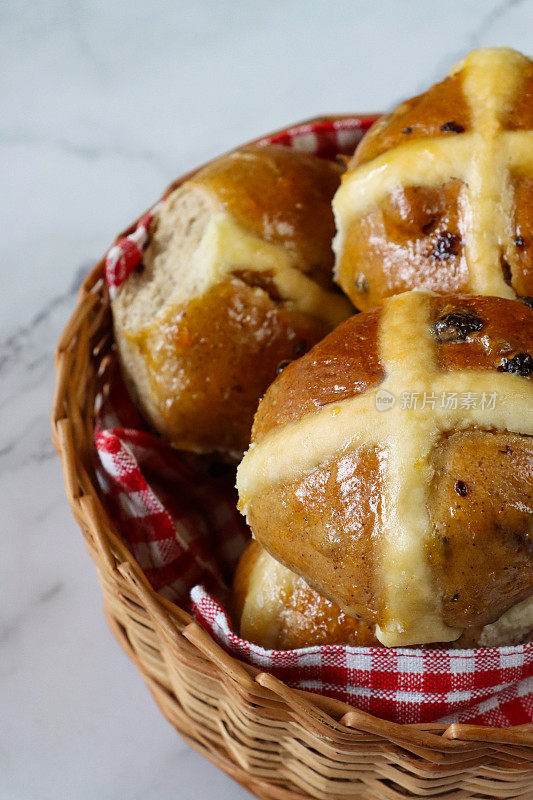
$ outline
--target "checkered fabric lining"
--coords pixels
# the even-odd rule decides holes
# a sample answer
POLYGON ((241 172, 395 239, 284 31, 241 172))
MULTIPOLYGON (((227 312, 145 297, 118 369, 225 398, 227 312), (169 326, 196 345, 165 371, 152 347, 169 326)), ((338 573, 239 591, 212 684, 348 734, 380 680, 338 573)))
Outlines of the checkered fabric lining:
POLYGON ((112 360, 100 380, 108 389, 99 410, 95 440, 100 462, 97 476, 109 511, 123 540, 155 590, 174 602, 187 607, 191 587, 200 582, 221 597, 229 584, 238 559, 250 537, 249 529, 236 508, 235 471, 216 464, 217 474, 213 475, 213 465, 202 462, 187 464, 184 456, 145 430, 143 423, 132 404, 119 372, 117 362, 112 360))
MULTIPOLYGON (((274 674, 288 685, 338 698, 377 716, 402 723, 456 721, 503 727, 531 722, 533 718, 533 642, 514 647, 471 650, 396 649, 324 646, 285 651, 266 650, 236 636, 223 605, 235 565, 251 534, 235 507, 234 472, 213 473, 213 466, 179 453, 146 431, 129 398, 115 362, 111 361, 102 375, 102 395, 97 414, 95 441, 100 460, 98 476, 106 506, 121 536, 155 590, 180 605, 190 604, 197 619, 229 653, 274 674)), ((333 158, 337 153, 350 154, 374 119, 357 117, 297 126, 261 141, 261 145, 273 142, 333 158)), ((105 273, 111 297, 140 261, 156 206, 138 224, 134 232, 117 243, 107 254, 105 273)))
POLYGON ((533 645, 528 644, 516 647, 469 650, 445 650, 335 646, 316 646, 287 651, 266 650, 237 636, 221 603, 202 586, 195 586, 191 593, 194 613, 203 625, 229 653, 273 674, 292 687, 324 694, 341 700, 379 717, 401 723, 414 723, 431 721, 466 722, 502 727, 530 722, 533 717, 533 645))

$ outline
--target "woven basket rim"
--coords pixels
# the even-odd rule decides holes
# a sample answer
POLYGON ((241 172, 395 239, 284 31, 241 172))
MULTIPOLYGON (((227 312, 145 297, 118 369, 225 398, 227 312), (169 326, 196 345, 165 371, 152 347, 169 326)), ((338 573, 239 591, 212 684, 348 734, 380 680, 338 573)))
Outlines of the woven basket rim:
MULTIPOLYGON (((377 735, 403 746, 418 747, 442 753, 470 751, 473 745, 493 743, 519 748, 527 762, 531 759, 533 750, 533 724, 502 728, 456 723, 430 723, 402 724, 381 719, 338 700, 289 687, 271 675, 230 655, 184 610, 152 589, 137 563, 118 535, 102 504, 91 467, 94 462, 94 412, 82 420, 79 408, 80 375, 72 370, 74 355, 80 347, 89 348, 90 341, 96 338, 105 319, 109 319, 109 295, 104 278, 105 254, 83 281, 78 294, 75 308, 58 341, 55 352, 56 378, 51 417, 52 440, 61 459, 66 491, 74 516, 92 544, 91 553, 99 570, 112 574, 118 572, 142 602, 160 633, 170 643, 179 635, 183 636, 211 661, 222 665, 228 674, 243 685, 254 682, 311 718, 319 718, 349 736, 354 731, 377 735)), ((375 117, 380 115, 355 113, 314 117, 277 130, 239 146, 243 147, 303 126, 346 119, 375 117)), ((205 165, 200 166, 173 181, 162 195, 162 199, 205 165)), ((142 212, 136 220, 117 236, 111 246, 132 232, 146 213, 142 212)), ((88 357, 94 360, 98 355, 98 346, 88 357)))

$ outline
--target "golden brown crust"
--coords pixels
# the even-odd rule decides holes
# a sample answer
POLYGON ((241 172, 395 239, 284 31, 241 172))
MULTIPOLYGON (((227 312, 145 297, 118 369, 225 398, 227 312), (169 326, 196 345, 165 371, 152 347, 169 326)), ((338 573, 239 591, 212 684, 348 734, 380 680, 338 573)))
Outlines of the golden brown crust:
POLYGON ((300 418, 305 414, 330 403, 351 397, 377 386, 383 380, 383 370, 380 364, 376 343, 381 310, 377 309, 364 315, 356 315, 340 325, 320 344, 320 357, 316 360, 313 351, 286 367, 269 388, 268 401, 260 405, 254 421, 253 441, 258 442, 272 429, 300 418))
MULTIPOLYGON (((533 444, 530 436, 466 425, 460 415, 460 432, 447 431, 432 446, 428 474, 433 476, 427 486, 430 521, 428 558, 431 574, 443 603, 443 621, 451 628, 476 628, 492 621, 533 591, 533 552, 531 545, 533 514, 533 444)), ((259 493, 248 487, 246 500, 248 520, 257 539, 272 555, 347 613, 382 623, 384 574, 376 560, 382 558, 383 500, 390 452, 385 443, 337 452, 316 467, 287 479, 262 484, 259 493)), ((339 401, 372 391, 386 378, 386 369, 379 355, 384 309, 355 315, 293 365, 284 370, 262 400, 254 424, 254 446, 268 449, 273 436, 285 435, 284 426, 291 430, 302 420, 312 421, 313 413, 326 406, 339 409, 339 401)), ((533 380, 533 310, 524 303, 492 297, 429 296, 426 330, 436 360, 436 376, 482 372, 485 390, 492 383, 485 375, 515 372, 529 385, 533 380)), ((380 420, 374 415, 372 424, 378 426, 380 420)), ((374 442, 381 439, 376 427, 374 442)))
MULTIPOLYGON (((373 623, 346 615, 337 604, 331 602, 310 587, 301 577, 278 566, 270 557, 265 558, 265 553, 257 541, 252 541, 241 556, 234 576, 229 602, 235 629, 245 639, 263 647, 283 650, 322 645, 343 645, 365 647, 382 647, 375 636, 373 623), (273 605, 268 601, 273 597, 277 600, 273 605)), ((443 644, 433 643, 432 648, 469 648, 481 646, 506 646, 528 641, 531 635, 531 599, 525 608, 515 607, 495 624, 485 628, 480 626, 468 628, 456 642, 443 644)))
MULTIPOLYGON (((319 645, 346 644, 356 646, 380 646, 373 633, 373 627, 367 622, 348 617, 338 606, 320 595, 308 586, 302 578, 294 575, 292 580, 276 587, 281 599, 280 613, 275 621, 276 632, 274 640, 266 641, 263 635, 256 635, 253 641, 260 646, 284 650, 319 645)), ((232 608, 236 629, 241 633, 241 621, 245 604, 250 592, 262 590, 251 585, 252 574, 257 564, 262 548, 257 542, 251 542, 241 557, 235 575, 232 588, 232 608)), ((269 613, 263 609, 261 613, 269 613)), ((255 628, 263 627, 258 624, 255 628)))
POLYGON ((430 492, 431 504, 429 509, 434 532, 428 554, 433 574, 442 599, 444 619, 451 624, 466 628, 476 625, 484 625, 497 619, 509 608, 509 596, 517 602, 530 594, 533 586, 533 439, 508 433, 475 430, 455 433, 444 438, 433 452, 434 475, 430 492))
POLYGON ((440 187, 399 187, 376 208, 361 218, 354 220, 347 230, 344 247, 337 266, 338 280, 358 308, 368 310, 385 298, 416 287, 441 293, 468 292, 469 278, 464 251, 459 206, 460 181, 454 180, 440 187), (439 251, 439 242, 451 242, 448 254, 435 257, 434 253, 439 251))
POLYGON ((235 572, 233 578, 230 598, 228 602, 228 607, 238 633, 240 628, 240 622, 249 588, 250 577, 253 570, 256 566, 259 555, 262 549, 258 542, 252 540, 245 549, 240 558, 235 572))
MULTIPOLYGON (((382 312, 380 307, 362 314, 355 315, 340 325, 314 349, 286 367, 270 387, 255 416, 252 441, 259 443, 269 431, 299 419, 305 415, 326 405, 364 393, 378 386, 385 377, 384 367, 380 360, 378 336, 382 312)), ((439 367, 446 370, 481 369, 498 370, 504 358, 531 350, 532 322, 532 311, 526 304, 492 297, 456 296, 438 296, 431 299, 433 325, 448 314, 474 314, 482 327, 477 331, 472 331, 465 340, 454 340, 453 335, 434 337, 439 367)))
POLYGON ((260 397, 275 377, 278 364, 299 357, 350 313, 352 307, 333 284, 332 278, 334 221, 330 202, 339 183, 340 166, 315 156, 278 146, 248 147, 213 162, 170 195, 155 216, 140 270, 131 275, 113 301, 116 338, 124 374, 132 393, 149 422, 176 447, 199 452, 218 452, 228 458, 237 459, 249 442, 252 420, 260 397))
POLYGON ((241 451, 247 448, 253 417, 258 401, 272 380, 280 361, 294 358, 325 336, 328 327, 321 321, 280 304, 261 288, 252 286, 237 278, 213 286, 203 295, 177 308, 170 308, 165 319, 131 337, 131 341, 138 347, 148 367, 153 398, 161 421, 162 433, 178 448, 204 451, 217 450, 241 451))
POLYGON ((520 102, 508 107, 505 122, 505 128, 508 130, 528 130, 533 129, 533 62, 529 61, 530 62, 523 65, 524 74, 524 78, 520 94, 520 102))
POLYGON ((467 131, 470 127, 470 113, 462 93, 462 76, 458 73, 445 79, 425 92, 404 102, 391 113, 381 118, 372 126, 355 152, 347 168, 352 169, 375 158, 390 149, 409 141, 445 134, 451 136, 456 135, 453 130, 442 131, 443 124, 453 122, 467 131))
POLYGON ((533 177, 516 175, 514 179, 514 213, 513 228, 515 237, 514 242, 516 246, 514 253, 515 257, 509 265, 510 278, 519 296, 533 296, 533 177))
POLYGON ((248 521, 258 540, 273 556, 291 570, 303 576, 313 588, 351 613, 375 621, 378 612, 381 587, 374 560, 376 540, 379 536, 381 521, 381 499, 385 454, 377 448, 354 450, 345 456, 335 457, 304 477, 264 490, 251 506, 248 521), (342 575, 342 585, 338 579, 338 575, 342 575))
POLYGON ((439 368, 443 370, 493 370, 498 373, 504 359, 513 357, 519 353, 531 353, 533 346, 533 311, 525 303, 493 297, 469 296, 450 297, 444 296, 432 298, 432 310, 433 328, 437 346, 437 356, 439 368), (452 324, 447 331, 444 327, 439 335, 436 329, 440 321, 441 327, 450 314, 459 314, 474 317, 480 330, 472 330, 464 339, 457 335, 457 330, 452 324))
POLYGON ((331 273, 334 259, 331 244, 335 230, 330 204, 340 181, 341 167, 336 163, 278 145, 247 147, 215 161, 199 172, 191 182, 216 196, 221 207, 231 215, 241 227, 268 242, 282 245, 295 256, 295 266, 310 276, 326 289, 331 289, 332 283, 331 273))
POLYGON ((526 156, 515 156, 526 143, 519 144, 511 137, 533 129, 533 62, 515 52, 496 48, 473 52, 448 78, 399 106, 395 111, 377 121, 357 148, 342 181, 354 185, 364 173, 363 195, 381 182, 385 169, 400 164, 397 184, 376 202, 351 211, 348 204, 338 215, 339 241, 336 266, 337 280, 357 308, 367 310, 382 298, 417 287, 441 293, 464 292, 495 294, 502 296, 533 295, 531 166, 526 156), (426 168, 414 179, 412 147, 418 147, 416 159, 423 160, 426 168), (375 158, 381 166, 370 179, 365 171, 372 169, 375 158), (439 164, 447 179, 430 177, 439 164), (521 158, 526 160, 526 175, 514 174, 520 168, 521 158), (447 146, 466 146, 466 151, 447 146))

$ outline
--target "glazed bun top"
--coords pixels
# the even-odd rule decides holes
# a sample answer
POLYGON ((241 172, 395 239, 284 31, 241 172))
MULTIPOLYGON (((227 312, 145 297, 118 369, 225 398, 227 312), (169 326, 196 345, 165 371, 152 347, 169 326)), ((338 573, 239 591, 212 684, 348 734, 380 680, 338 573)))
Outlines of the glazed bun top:
MULTIPOLYGON (((380 647, 380 643, 375 637, 373 624, 367 620, 347 616, 338 606, 316 592, 299 576, 289 570, 269 555, 257 541, 252 541, 241 556, 234 578, 229 602, 235 627, 240 636, 265 648, 286 649, 338 644, 362 647, 380 647)), ((439 646, 459 648, 512 646, 530 640, 533 632, 533 595, 511 607, 498 621, 480 628, 469 628, 457 641, 439 646)))
POLYGON ((256 541, 252 541, 243 553, 234 577, 231 596, 233 616, 240 635, 245 639, 266 648, 289 649, 326 644, 347 644, 355 646, 375 646, 379 644, 373 634, 373 626, 368 622, 347 617, 338 606, 312 590, 302 578, 289 570, 269 555, 256 541))
POLYGON ((288 302, 298 310, 324 320, 331 327, 346 317, 351 306, 333 284, 332 268, 334 260, 332 245, 334 226, 331 203, 340 181, 341 167, 333 162, 277 145, 246 147, 215 160, 171 193, 164 201, 154 217, 141 273, 132 273, 116 297, 126 294, 129 314, 138 323, 153 323, 155 314, 170 313, 186 300, 203 295, 216 284, 237 277, 252 285, 263 286, 280 302, 288 302))
POLYGON ((355 152, 334 201, 338 232, 335 246, 337 281, 359 309, 365 310, 375 305, 380 299, 416 287, 444 293, 463 292, 509 297, 533 295, 533 61, 515 51, 503 48, 488 48, 472 52, 450 72, 449 76, 423 94, 404 103, 373 126, 355 152))
POLYGON ((456 640, 464 630, 489 623, 533 591, 532 523, 533 497, 533 309, 522 303, 493 297, 443 296, 411 291, 388 300, 383 307, 350 318, 303 357, 286 368, 267 391, 256 414, 251 445, 238 470, 240 504, 258 541, 274 556, 347 613, 374 621, 378 639, 388 647, 456 640))
POLYGON ((171 192, 156 210, 150 229, 150 237, 140 265, 119 288, 112 302, 115 337, 127 386, 149 423, 177 448, 203 453, 217 452, 227 459, 238 460, 249 443, 251 425, 259 399, 275 377, 278 364, 303 353, 354 311, 351 304, 334 283, 332 273, 334 223, 331 202, 340 180, 340 165, 287 147, 273 146, 247 147, 216 160, 171 192))
POLYGON ((200 171, 189 181, 189 188, 195 187, 215 199, 221 211, 229 215, 238 226, 260 240, 281 246, 292 256, 292 265, 326 289, 331 289, 334 258, 331 243, 336 231, 330 207, 332 199, 339 185, 341 170, 340 164, 316 156, 279 145, 245 147, 217 160, 200 171))

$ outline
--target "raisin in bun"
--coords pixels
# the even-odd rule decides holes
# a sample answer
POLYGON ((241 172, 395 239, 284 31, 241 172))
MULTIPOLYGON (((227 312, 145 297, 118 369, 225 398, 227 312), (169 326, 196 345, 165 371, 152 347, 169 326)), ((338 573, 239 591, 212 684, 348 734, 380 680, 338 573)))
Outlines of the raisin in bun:
POLYGON ((279 146, 248 147, 213 162, 168 196, 153 221, 140 272, 134 272, 120 288, 112 304, 117 345, 123 369, 130 391, 151 424, 177 447, 198 452, 218 451, 238 457, 248 444, 253 415, 260 397, 275 376, 278 363, 302 354, 351 312, 351 305, 332 284, 333 255, 331 245, 334 229, 331 201, 340 179, 340 167, 332 162, 279 146))
POLYGON ((384 298, 416 287, 443 293, 463 292, 509 297, 533 295, 533 77, 533 62, 516 51, 503 48, 475 50, 453 69, 447 78, 377 121, 356 150, 333 202, 338 231, 335 244, 337 281, 359 309, 367 310, 384 298))
POLYGON ((242 637, 268 649, 291 649, 315 645, 332 644, 347 644, 361 646, 375 646, 380 644, 374 637, 372 623, 347 617, 338 606, 317 593, 299 576, 275 560, 256 541, 252 541, 241 556, 232 587, 232 610, 237 629, 242 637))
POLYGON ((255 416, 251 445, 238 470, 239 503, 256 538, 267 551, 349 615, 374 622, 377 637, 386 647, 455 640, 465 631, 491 623, 511 607, 533 593, 533 309, 520 302, 491 297, 436 295, 416 290, 389 299, 379 308, 351 317, 302 358, 286 367, 266 393, 255 416))
MULTIPOLYGON (((232 587, 231 603, 235 627, 241 637, 267 649, 291 649, 319 645, 343 645, 373 647, 381 646, 374 634, 372 622, 347 616, 339 607, 316 592, 302 578, 275 560, 256 541, 252 541, 241 556, 232 587)), ((457 648, 511 646, 529 640, 533 632, 533 597, 529 597, 507 611, 499 620, 480 629, 470 629, 456 641, 446 645, 457 648)))

